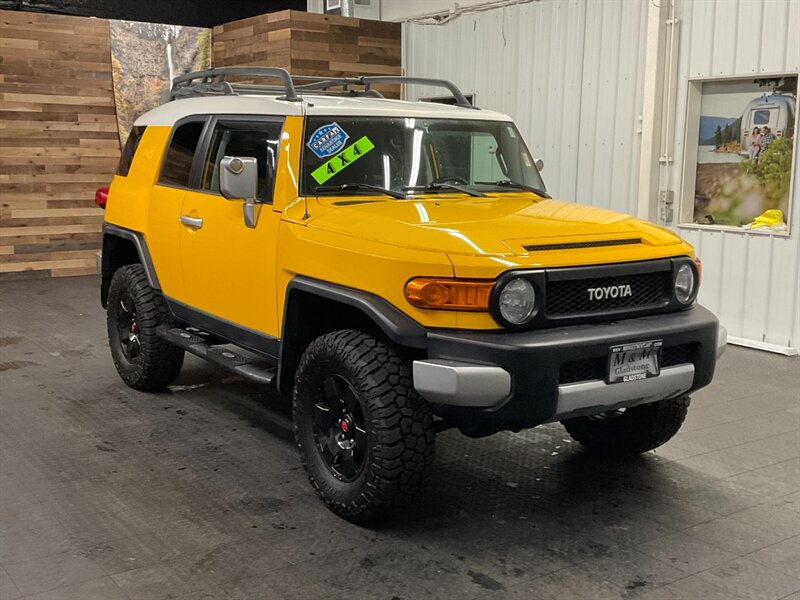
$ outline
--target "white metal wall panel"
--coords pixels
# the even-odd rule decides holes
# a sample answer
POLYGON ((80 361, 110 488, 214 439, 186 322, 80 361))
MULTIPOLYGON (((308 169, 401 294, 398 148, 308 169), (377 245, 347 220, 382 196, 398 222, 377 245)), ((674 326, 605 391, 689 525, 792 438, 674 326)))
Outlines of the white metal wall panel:
MULTIPOLYGON (((679 228, 681 234, 695 246, 704 263, 704 280, 699 300, 717 314, 731 336, 796 349, 800 343, 800 190, 800 177, 795 159, 794 186, 791 202, 791 237, 759 235, 736 231, 716 231, 679 228)), ((707 0, 701 1, 678 0, 676 16, 680 21, 682 43, 679 50, 677 112, 673 156, 682 157, 685 126, 684 116, 689 78, 740 76, 763 73, 796 72, 800 69, 800 3, 793 0, 738 0, 707 0)), ((682 190, 680 164, 671 173, 671 190, 682 190)))
MULTIPOLYGON (((636 50, 643 41, 646 3, 623 0, 588 2, 581 0, 544 0, 463 16, 443 25, 404 24, 404 66, 408 75, 442 77, 455 81, 464 91, 476 93, 478 105, 507 113, 516 120, 534 155, 545 161, 544 177, 549 190, 558 197, 629 212, 634 210, 639 146, 638 117, 641 107, 643 56, 636 50)), ((409 90, 409 96, 441 95, 441 91, 420 88, 409 90)))
MULTIPOLYGON (((545 161, 544 179, 554 196, 632 213, 636 211, 639 141, 647 9, 647 1, 609 0, 595 3, 582 0, 542 0, 456 18, 443 26, 404 24, 403 62, 408 75, 451 78, 466 91, 476 93, 479 105, 509 113, 516 121, 534 154, 545 161)), ((695 245, 704 262, 704 278, 700 300, 719 315, 731 336, 783 346, 800 346, 800 187, 795 160, 791 238, 721 231, 681 229, 681 234, 695 245)), ((799 70, 800 59, 800 2, 793 0, 676 0, 680 29, 673 157, 682 157, 688 79, 694 77, 730 76, 799 70)), ((677 195, 681 189, 681 166, 678 160, 666 179, 677 195)), ((412 89, 408 96, 441 95, 439 90, 412 89)))

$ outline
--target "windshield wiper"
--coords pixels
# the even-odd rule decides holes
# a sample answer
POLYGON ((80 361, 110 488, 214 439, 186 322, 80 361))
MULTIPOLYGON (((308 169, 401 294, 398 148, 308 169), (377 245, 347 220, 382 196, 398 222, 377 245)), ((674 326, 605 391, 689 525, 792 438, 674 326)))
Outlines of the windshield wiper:
POLYGON ((430 183, 424 186, 406 186, 401 189, 411 191, 438 191, 446 189, 450 189, 475 197, 485 197, 485 194, 467 188, 462 186, 448 183, 430 183))
POLYGON ((344 183, 346 184, 337 185, 319 186, 315 188, 315 192, 332 192, 356 190, 373 191, 381 193, 397 199, 406 199, 406 195, 402 193, 382 187, 364 183, 344 183))
POLYGON ((529 185, 508 180, 499 180, 494 182, 480 181, 476 181, 475 184, 488 185, 492 185, 502 187, 515 188, 531 192, 548 199, 552 198, 546 191, 529 185))

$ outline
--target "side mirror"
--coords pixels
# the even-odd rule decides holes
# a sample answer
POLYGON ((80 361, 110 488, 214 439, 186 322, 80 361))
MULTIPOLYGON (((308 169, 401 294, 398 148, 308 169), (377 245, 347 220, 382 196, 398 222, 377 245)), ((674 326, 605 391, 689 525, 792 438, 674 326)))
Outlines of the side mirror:
POLYGON ((246 157, 224 156, 220 162, 220 191, 227 200, 244 200, 244 218, 246 226, 255 229, 260 211, 259 203, 257 199, 258 171, 257 159, 253 157, 246 157))
POLYGON ((534 163, 538 171, 542 171, 544 167, 544 163, 542 159, 540 158, 534 158, 534 163))

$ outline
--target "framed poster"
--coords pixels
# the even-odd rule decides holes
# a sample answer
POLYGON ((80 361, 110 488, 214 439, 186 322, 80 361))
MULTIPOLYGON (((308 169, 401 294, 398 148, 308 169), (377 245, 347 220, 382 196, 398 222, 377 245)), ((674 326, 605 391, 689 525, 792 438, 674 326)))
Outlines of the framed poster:
POLYGON ((796 73, 759 76, 691 80, 689 86, 684 152, 683 192, 679 224, 760 231, 788 235, 793 172, 794 168, 797 122, 798 77, 796 73))

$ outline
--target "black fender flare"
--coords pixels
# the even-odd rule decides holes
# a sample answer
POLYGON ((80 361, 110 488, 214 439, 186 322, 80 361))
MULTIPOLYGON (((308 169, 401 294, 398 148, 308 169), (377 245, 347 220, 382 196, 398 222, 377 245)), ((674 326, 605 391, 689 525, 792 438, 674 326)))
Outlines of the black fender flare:
POLYGON ((115 271, 120 267, 113 251, 114 238, 124 239, 132 243, 135 249, 146 276, 149 285, 154 289, 160 290, 160 284, 143 234, 112 224, 104 223, 101 262, 101 304, 106 307, 108 288, 115 271))
POLYGON ((427 329, 386 300, 372 293, 303 276, 295 276, 286 287, 281 339, 278 384, 280 389, 287 389, 291 382, 287 379, 299 362, 299 357, 305 349, 304 342, 310 341, 303 333, 303 318, 298 297, 313 297, 348 307, 365 317, 394 343, 408 348, 423 349, 427 348, 427 329))

